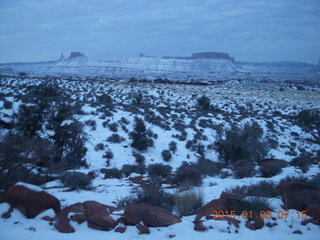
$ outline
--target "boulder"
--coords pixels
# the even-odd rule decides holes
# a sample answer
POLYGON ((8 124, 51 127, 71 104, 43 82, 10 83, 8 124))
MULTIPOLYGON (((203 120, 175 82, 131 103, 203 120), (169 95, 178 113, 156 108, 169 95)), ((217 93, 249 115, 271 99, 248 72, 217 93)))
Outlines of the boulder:
POLYGON ((320 220, 320 203, 319 204, 315 204, 309 205, 308 206, 306 210, 308 216, 309 214, 309 216, 314 218, 320 220))
POLYGON ((120 226, 115 228, 115 232, 124 233, 126 231, 126 227, 124 226, 120 226))
POLYGON ((277 188, 281 194, 281 198, 284 205, 284 208, 289 209, 295 209, 300 211, 304 210, 309 206, 307 205, 318 204, 320 203, 320 188, 316 186, 303 183, 293 182, 283 182, 279 184, 277 188))
POLYGON ((139 232, 139 234, 150 234, 150 230, 149 230, 148 226, 144 225, 138 225, 136 226, 139 232))
POLYGON ((246 222, 245 226, 250 229, 253 230, 255 230, 263 228, 264 224, 264 220, 261 218, 256 218, 250 221, 246 221, 246 222))
POLYGON ((1 202, 6 202, 10 204, 12 208, 16 208, 20 210, 27 218, 34 218, 39 214, 49 209, 53 209, 55 213, 59 213, 61 209, 59 200, 50 194, 42 190, 35 186, 35 189, 30 189, 24 185, 14 185, 16 186, 9 187, 8 190, 1 195, 1 202))
POLYGON ((195 222, 200 221, 200 219, 204 216, 208 219, 210 219, 212 215, 213 216, 212 212, 215 211, 221 211, 225 212, 228 211, 233 210, 231 206, 235 203, 240 202, 242 201, 245 196, 240 194, 232 193, 222 192, 219 199, 212 200, 212 201, 203 206, 198 210, 195 222))
POLYGON ((197 231, 206 231, 209 229, 207 227, 203 225, 202 221, 194 221, 194 230, 197 231))
POLYGON ((127 226, 128 225, 135 225, 139 223, 139 222, 143 222, 146 225, 152 227, 163 227, 171 225, 177 223, 181 222, 180 218, 174 215, 169 211, 165 209, 157 207, 154 207, 146 204, 140 203, 136 204, 132 204, 126 207, 126 208, 123 215, 123 219, 127 226))
POLYGON ((117 223, 110 215, 109 211, 107 210, 108 206, 97 202, 95 201, 87 201, 83 203, 86 211, 88 227, 99 230, 108 231, 112 229, 114 229, 117 224, 117 223))
POLYGON ((55 215, 55 223, 54 225, 56 229, 60 232, 65 233, 71 233, 75 232, 75 229, 71 226, 70 221, 68 217, 69 213, 75 213, 75 215, 84 214, 85 214, 85 210, 83 204, 81 203, 77 203, 72 205, 71 205, 61 210, 62 211, 55 215))

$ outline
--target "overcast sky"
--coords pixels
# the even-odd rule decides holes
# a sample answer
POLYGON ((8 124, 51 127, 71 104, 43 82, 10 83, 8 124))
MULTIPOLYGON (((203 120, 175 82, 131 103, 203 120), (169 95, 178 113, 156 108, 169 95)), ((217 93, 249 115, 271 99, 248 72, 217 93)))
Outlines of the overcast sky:
POLYGON ((92 58, 103 60, 108 60, 135 57, 140 53, 159 57, 167 55, 172 56, 190 56, 192 52, 207 51, 227 52, 238 61, 280 61, 284 60, 317 63, 320 57, 320 0, 0 0, 0 62, 53 60, 58 58, 61 52, 68 56, 70 51, 80 51, 92 58))

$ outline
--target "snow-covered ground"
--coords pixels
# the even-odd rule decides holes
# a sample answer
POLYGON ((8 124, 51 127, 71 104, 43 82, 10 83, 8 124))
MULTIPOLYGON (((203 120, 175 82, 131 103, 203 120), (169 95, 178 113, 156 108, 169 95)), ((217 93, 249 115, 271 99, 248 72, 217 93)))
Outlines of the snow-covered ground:
MULTIPOLYGON (((17 111, 28 88, 48 81, 52 81, 67 92, 71 99, 81 104, 84 114, 76 116, 83 123, 89 120, 95 122, 95 126, 86 126, 85 130, 88 135, 86 160, 89 166, 78 170, 85 173, 96 170, 98 174, 92 184, 92 190, 67 191, 58 180, 47 183, 41 187, 59 199, 63 207, 78 202, 93 200, 113 206, 117 206, 117 201, 134 193, 139 186, 131 182, 129 178, 115 179, 104 179, 103 174, 99 173, 100 169, 113 167, 120 168, 125 164, 135 164, 129 133, 134 127, 134 118, 138 116, 145 119, 146 127, 158 136, 154 139, 154 146, 142 153, 146 164, 159 163, 169 164, 174 169, 178 168, 183 161, 196 162, 200 155, 186 146, 187 140, 193 140, 198 133, 198 142, 205 146, 205 157, 213 161, 219 161, 219 155, 210 148, 222 130, 233 124, 243 125, 255 119, 264 130, 264 137, 272 139, 278 143, 267 156, 288 161, 297 156, 304 150, 316 155, 319 150, 319 145, 305 140, 312 137, 289 119, 303 109, 320 108, 320 91, 301 91, 290 87, 283 90, 263 88, 230 88, 215 86, 202 86, 166 84, 114 82, 86 80, 78 81, 62 78, 55 79, 45 78, 27 78, 3 77, 0 81, 0 112, 1 120, 9 122, 17 111), (208 96, 216 111, 201 113, 197 104, 197 99, 203 95, 208 96), (168 163, 163 161, 161 151, 168 149, 170 140, 177 142, 177 150, 168 163), (112 98, 113 108, 104 109, 105 104, 96 100, 105 92, 112 98), (143 96, 143 105, 132 105, 133 95, 140 91, 143 96), (120 143, 110 143, 106 139, 115 133, 126 139, 120 143), (113 156, 108 167, 103 156, 106 150, 112 150, 113 156), (110 130, 108 124, 118 123, 117 132, 110 130), (94 149, 98 143, 104 144, 105 150, 101 151, 94 149), (14 103, 10 108, 4 106, 7 101, 14 103), (186 133, 186 138, 179 141, 179 136, 186 133), (120 118, 126 118, 126 124, 120 118)), ((225 221, 211 220, 203 222, 207 227, 211 226, 207 232, 196 232, 193 228, 195 215, 182 218, 182 222, 168 227, 160 228, 150 228, 150 235, 140 235, 134 226, 128 227, 125 233, 117 233, 112 230, 107 232, 99 231, 88 228, 85 223, 80 225, 71 223, 77 232, 69 234, 60 233, 40 217, 45 216, 54 216, 54 211, 48 211, 32 219, 26 219, 18 210, 14 210, 11 219, 0 219, 0 238, 4 240, 35 239, 87 239, 91 238, 126 239, 168 239, 174 235, 173 239, 259 239, 263 240, 278 239, 316 239, 320 232, 319 226, 311 224, 302 227, 300 219, 293 215, 287 219, 276 219, 278 226, 254 231, 248 229, 242 223, 236 234, 236 229, 225 221), (296 230, 301 230, 303 234, 291 234, 296 230)), ((249 185, 266 179, 277 183, 286 176, 304 175, 310 177, 319 173, 319 165, 312 165, 307 173, 302 174, 300 170, 291 166, 283 169, 281 174, 267 179, 257 174, 252 177, 240 179, 230 176, 223 178, 219 175, 205 178, 201 187, 204 193, 204 203, 208 202, 219 197, 226 188, 239 185, 249 185)), ((275 211, 282 209, 280 198, 272 198, 271 205, 275 211)), ((9 208, 8 204, 4 203, 0 205, 0 216, 9 208)), ((128 62, 135 68, 138 63, 143 64, 143 58, 138 61, 128 62)), ((176 64, 178 60, 172 60, 169 65, 176 64)), ((166 189, 172 192, 176 189, 166 189)))

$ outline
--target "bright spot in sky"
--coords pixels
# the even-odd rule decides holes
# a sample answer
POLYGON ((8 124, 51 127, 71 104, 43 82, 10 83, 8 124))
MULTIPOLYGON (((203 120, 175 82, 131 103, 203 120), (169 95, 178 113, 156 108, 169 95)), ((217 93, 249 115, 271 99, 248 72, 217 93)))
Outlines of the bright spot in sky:
POLYGON ((99 19, 99 22, 103 22, 103 20, 101 19, 99 19))

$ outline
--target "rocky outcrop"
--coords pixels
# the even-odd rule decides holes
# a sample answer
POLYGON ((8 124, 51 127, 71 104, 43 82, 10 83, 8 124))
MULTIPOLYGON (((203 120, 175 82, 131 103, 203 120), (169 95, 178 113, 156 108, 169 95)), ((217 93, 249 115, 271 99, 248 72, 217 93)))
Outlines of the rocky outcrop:
POLYGON ((40 189, 41 191, 30 189, 26 186, 18 185, 14 185, 16 186, 9 187, 7 191, 2 194, 1 197, 0 202, 5 202, 9 203, 12 208, 16 208, 20 210, 27 218, 34 218, 39 214, 49 209, 54 209, 55 213, 59 213, 61 209, 60 202, 59 200, 50 194, 40 189))
POLYGON ((231 205, 237 202, 241 202, 245 196, 240 194, 222 192, 219 199, 216 199, 208 203, 199 209, 196 217, 195 222, 199 222, 202 217, 207 217, 205 218, 210 219, 212 216, 213 211, 222 211, 224 212, 232 210, 231 205))
POLYGON ((117 224, 115 220, 111 217, 109 211, 107 210, 108 206, 97 202, 95 201, 87 201, 83 204, 86 211, 88 227, 99 230, 108 231, 114 228, 117 224))
POLYGON ((146 225, 152 227, 163 227, 171 225, 177 223, 181 222, 180 218, 174 215, 169 211, 165 209, 148 205, 146 204, 140 203, 138 204, 132 204, 127 207, 124 212, 123 217, 124 222, 128 225, 135 225, 139 223, 140 222, 142 222, 146 225))
POLYGON ((75 231, 71 224, 70 225, 70 220, 68 216, 73 212, 70 219, 80 224, 87 221, 88 227, 94 229, 99 230, 108 231, 114 228, 118 224, 110 215, 109 209, 113 210, 114 208, 100 203, 95 201, 86 201, 82 203, 77 203, 69 206, 63 209, 60 213, 56 215, 55 220, 55 225, 56 229, 60 232, 67 233, 71 233, 75 231))
POLYGON ((303 183, 293 182, 283 182, 279 184, 277 188, 281 194, 281 198, 285 209, 294 209, 302 211, 302 210, 306 210, 306 208, 310 205, 315 204, 319 204, 320 202, 320 188, 316 186, 303 183))

